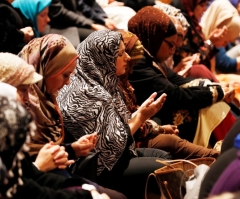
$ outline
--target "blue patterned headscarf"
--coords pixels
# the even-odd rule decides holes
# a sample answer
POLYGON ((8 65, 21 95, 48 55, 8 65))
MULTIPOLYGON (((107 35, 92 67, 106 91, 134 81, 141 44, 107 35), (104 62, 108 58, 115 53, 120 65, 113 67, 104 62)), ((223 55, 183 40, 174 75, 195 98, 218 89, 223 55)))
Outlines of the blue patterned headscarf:
POLYGON ((42 12, 44 9, 50 5, 52 0, 31 0, 31 2, 29 2, 25 0, 14 0, 12 4, 13 7, 16 8, 20 9, 21 13, 28 19, 33 23, 35 33, 38 38, 40 34, 38 30, 37 19, 38 14, 42 12))

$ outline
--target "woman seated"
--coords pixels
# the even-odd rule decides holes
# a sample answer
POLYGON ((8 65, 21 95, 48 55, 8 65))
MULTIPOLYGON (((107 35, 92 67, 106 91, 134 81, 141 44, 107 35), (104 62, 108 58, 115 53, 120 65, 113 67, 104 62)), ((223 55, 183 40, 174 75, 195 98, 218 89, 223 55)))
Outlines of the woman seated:
POLYGON ((156 93, 153 93, 139 108, 132 116, 128 112, 118 88, 118 76, 124 74, 126 69, 127 64, 130 59, 129 55, 125 51, 125 47, 120 33, 107 30, 94 32, 78 46, 79 59, 75 72, 71 78, 70 84, 61 89, 57 99, 63 116, 65 127, 76 139, 80 136, 97 132, 98 138, 95 150, 100 153, 98 160, 98 183, 110 188, 115 189, 125 194, 129 198, 144 198, 144 189, 147 177, 152 172, 163 165, 156 163, 156 158, 170 158, 169 154, 160 150, 154 149, 136 149, 133 137, 134 134, 144 121, 158 111, 162 106, 167 95, 163 94, 155 100, 156 93))
MULTIPOLYGON (((163 92, 167 94, 167 99, 162 108, 153 118, 158 124, 172 124, 178 126, 179 130, 179 136, 192 142, 195 138, 195 134, 199 129, 198 134, 202 140, 201 145, 207 147, 212 130, 223 121, 224 117, 216 118, 215 122, 209 124, 213 125, 209 130, 205 123, 198 123, 199 111, 204 108, 223 100, 232 100, 233 94, 232 90, 228 91, 229 88, 223 88, 219 85, 212 84, 209 80, 201 79, 184 78, 173 72, 170 68, 161 66, 160 63, 161 63, 174 53, 176 46, 177 33, 174 25, 168 16, 158 9, 151 7, 145 7, 138 12, 134 17, 130 19, 128 26, 130 31, 137 35, 146 50, 144 51, 144 55, 140 62, 133 68, 133 73, 129 75, 129 79, 134 88, 138 103, 142 103, 145 97, 155 90, 160 96, 163 92), (197 129, 198 124, 205 124, 197 129), (149 13, 154 13, 150 18, 149 13)), ((224 103, 224 104, 220 110, 228 114, 230 108, 224 103)), ((223 138, 226 134, 219 134, 221 135, 215 139, 223 138)), ((199 139, 196 139, 195 143, 199 143, 199 139)), ((214 109, 215 111, 220 109, 214 109)))
MULTIPOLYGON (((177 136, 179 133, 177 126, 171 125, 165 125, 161 126, 152 120, 149 119, 144 122, 136 134, 135 132, 134 138, 138 147, 157 148, 166 151, 170 152, 171 156, 176 159, 181 158, 185 159, 186 158, 190 159, 194 158, 205 157, 217 157, 219 153, 218 151, 193 144, 177 136), (171 136, 175 134, 176 136, 171 136)), ((139 42, 138 37, 130 32, 120 31, 123 37, 124 43, 126 48, 126 52, 130 55, 131 59, 128 63, 125 74, 120 76, 119 86, 122 91, 124 95, 126 105, 128 109, 131 113, 135 112, 138 109, 136 97, 134 93, 134 89, 129 82, 128 79, 129 74, 131 74, 134 66, 140 61, 143 56, 144 51, 140 41, 139 42)))
MULTIPOLYGON (((125 196, 112 190, 106 189, 100 186, 95 183, 85 179, 79 176, 71 175, 66 169, 69 165, 75 162, 72 160, 68 160, 68 154, 65 150, 65 147, 57 145, 52 140, 46 143, 48 144, 43 144, 42 143, 43 147, 39 149, 33 163, 38 170, 46 172, 53 172, 61 175, 68 178, 72 178, 77 179, 81 182, 83 181, 94 186, 100 193, 107 193, 111 199, 125 199, 125 196)), ((27 103, 29 100, 28 91, 29 87, 34 84, 41 80, 42 80, 42 76, 36 73, 34 67, 28 64, 22 59, 15 55, 8 53, 0 53, 0 61, 1 65, 0 72, 0 80, 11 84, 17 87, 17 91, 20 97, 22 103, 27 103)), ((94 144, 89 142, 85 135, 84 141, 81 145, 82 155, 87 155, 89 151, 94 144)), ((65 40, 66 39, 59 35, 51 35, 52 39, 58 41, 57 38, 61 38, 65 40)), ((30 141, 26 144, 31 146, 31 138, 35 136, 35 134, 31 134, 30 141)), ((35 133, 37 133, 41 130, 35 128, 35 133)), ((5 93, 1 93, 5 90, 1 90, 0 95, 7 94, 5 93)), ((63 43, 59 42, 58 45, 62 46, 63 43)), ((87 172, 94 172, 89 169, 87 172)), ((34 175, 29 177, 35 178, 34 175)), ((84 176, 88 176, 86 172, 84 176)), ((70 48, 68 52, 71 52, 70 48)), ((62 142, 61 145, 65 145, 62 142)), ((67 44, 69 42, 66 40, 67 44)), ((88 137, 91 138, 91 135, 88 137)))
POLYGON ((28 19, 32 23, 35 37, 39 37, 41 32, 43 32, 45 29, 48 23, 49 21, 50 23, 50 18, 48 17, 49 7, 51 0, 34 0, 29 3, 23 0, 14 0, 12 4, 12 6, 16 9, 21 13, 22 13, 22 20, 24 20, 28 19))
POLYGON ((28 150, 27 143, 30 139, 30 134, 34 134, 34 129, 36 128, 31 115, 21 104, 0 94, 0 131, 5 133, 0 136, 1 143, 0 156, 0 169, 1 173, 0 178, 0 187, 1 185, 0 194, 1 198, 13 198, 17 199, 26 198, 47 199, 49 198, 56 199, 54 198, 63 199, 94 199, 98 197, 109 199, 109 197, 105 194, 99 194, 93 186, 86 183, 89 182, 82 178, 71 179, 49 173, 45 173, 38 170, 31 162, 27 153, 28 150))

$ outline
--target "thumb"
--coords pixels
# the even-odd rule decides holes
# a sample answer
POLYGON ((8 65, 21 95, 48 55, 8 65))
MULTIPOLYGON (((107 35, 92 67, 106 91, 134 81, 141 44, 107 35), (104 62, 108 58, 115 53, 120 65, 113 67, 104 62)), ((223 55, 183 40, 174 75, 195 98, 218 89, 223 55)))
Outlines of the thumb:
POLYGON ((89 144, 79 144, 80 150, 85 150, 93 147, 93 144, 91 143, 87 143, 89 144))

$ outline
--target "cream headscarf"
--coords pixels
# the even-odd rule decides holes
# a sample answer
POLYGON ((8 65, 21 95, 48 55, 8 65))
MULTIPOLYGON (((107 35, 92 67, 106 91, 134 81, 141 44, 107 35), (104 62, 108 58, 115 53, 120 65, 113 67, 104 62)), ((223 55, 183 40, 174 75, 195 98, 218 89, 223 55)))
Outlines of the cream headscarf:
POLYGON ((205 37, 207 39, 209 38, 210 34, 213 30, 217 28, 221 28, 225 25, 227 26, 228 30, 227 34, 227 38, 231 41, 235 40, 239 35, 240 29, 240 18, 237 10, 236 9, 229 1, 225 0, 215 0, 210 6, 204 14, 201 20, 200 25, 202 26, 202 30, 205 37))

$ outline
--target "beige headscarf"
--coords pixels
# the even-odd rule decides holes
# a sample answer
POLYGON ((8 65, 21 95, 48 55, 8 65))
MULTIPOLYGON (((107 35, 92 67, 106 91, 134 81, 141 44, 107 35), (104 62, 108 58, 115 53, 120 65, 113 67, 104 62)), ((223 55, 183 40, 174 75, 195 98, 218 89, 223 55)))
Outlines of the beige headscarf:
POLYGON ((11 85, 15 87, 17 87, 23 84, 27 85, 29 84, 33 84, 41 80, 42 76, 36 73, 34 67, 16 55, 9 53, 2 53, 4 52, 0 53, 0 82, 4 82, 11 85))
POLYGON ((56 97, 57 93, 47 93, 46 90, 45 80, 53 78, 60 74, 70 66, 78 57, 77 51, 71 43, 64 37, 60 35, 56 34, 48 34, 43 37, 34 39, 29 42, 22 50, 18 55, 27 62, 35 67, 37 73, 41 74, 43 76, 43 80, 37 83, 30 86, 29 91, 29 100, 28 104, 31 111, 35 116, 35 120, 37 125, 37 131, 34 136, 31 137, 30 150, 30 155, 37 154, 44 144, 49 143, 47 142, 52 141, 56 144, 60 144, 64 138, 64 132, 62 116, 59 109, 58 105, 56 101, 56 97))
POLYGON ((238 12, 234 6, 227 0, 215 0, 210 6, 204 14, 201 20, 200 25, 202 26, 202 30, 205 37, 207 39, 209 38, 210 34, 213 30, 217 28, 221 28, 225 25, 227 26, 228 30, 226 37, 231 41, 233 41, 239 36, 240 28, 240 18, 238 12))

